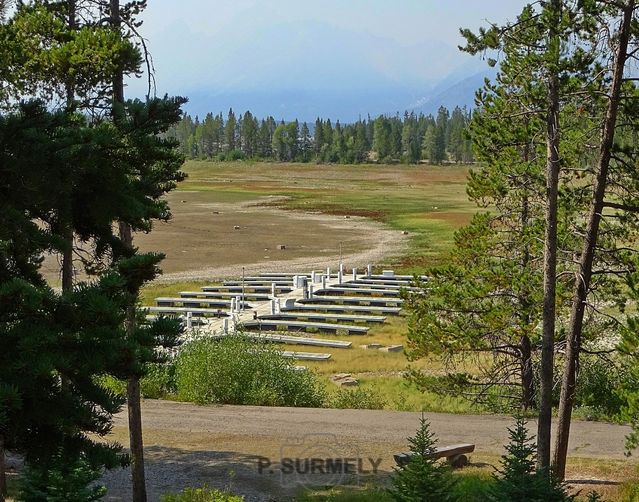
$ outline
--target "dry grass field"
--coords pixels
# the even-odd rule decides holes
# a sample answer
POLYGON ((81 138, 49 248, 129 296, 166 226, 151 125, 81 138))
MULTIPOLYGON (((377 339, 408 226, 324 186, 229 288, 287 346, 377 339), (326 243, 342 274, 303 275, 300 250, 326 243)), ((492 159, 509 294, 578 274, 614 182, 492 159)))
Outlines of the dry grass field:
MULTIPOLYGON (((475 209, 465 195, 466 167, 448 166, 364 165, 334 165, 189 161, 184 167, 188 177, 168 198, 173 214, 171 222, 157 224, 152 233, 135 235, 135 242, 142 250, 161 251, 167 255, 163 264, 164 282, 208 280, 221 276, 236 275, 243 268, 254 270, 310 268, 321 263, 337 263, 340 253, 345 258, 372 251, 375 264, 392 266, 401 271, 417 271, 439 260, 449 247, 454 229, 468 221, 475 209), (286 246, 284 250, 277 249, 278 244, 286 246)), ((45 273, 52 284, 58 284, 59 266, 56 256, 45 261, 45 273)))

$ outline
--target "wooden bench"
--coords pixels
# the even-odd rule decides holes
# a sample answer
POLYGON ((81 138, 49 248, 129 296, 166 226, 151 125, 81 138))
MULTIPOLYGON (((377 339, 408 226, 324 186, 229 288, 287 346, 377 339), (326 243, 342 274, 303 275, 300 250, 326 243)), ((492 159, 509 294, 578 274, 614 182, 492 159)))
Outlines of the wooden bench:
MULTIPOLYGON (((456 444, 448 446, 436 448, 434 454, 433 452, 432 457, 437 459, 442 458, 446 458, 448 463, 452 466, 458 468, 468 465, 468 460, 467 453, 472 453, 475 448, 475 444, 456 444)), ((398 466, 402 466, 407 464, 410 460, 412 453, 400 453, 393 456, 398 466)))

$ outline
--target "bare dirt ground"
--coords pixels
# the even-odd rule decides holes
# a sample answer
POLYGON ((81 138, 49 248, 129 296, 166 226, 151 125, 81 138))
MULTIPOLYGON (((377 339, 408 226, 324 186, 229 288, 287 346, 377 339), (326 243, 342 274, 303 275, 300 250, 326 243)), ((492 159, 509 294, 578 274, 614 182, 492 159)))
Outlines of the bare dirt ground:
MULTIPOLYGON (((388 475, 394 464, 392 454, 406 449, 406 438, 414 433, 418 425, 420 413, 382 411, 255 407, 251 406, 198 406, 186 403, 148 400, 143 403, 149 500, 159 500, 160 494, 179 490, 186 486, 201 486, 228 487, 251 500, 278 500, 294 496, 302 486, 331 485, 346 482, 352 483, 388 475), (358 477, 316 473, 303 474, 305 464, 300 464, 299 473, 284 474, 277 466, 281 458, 293 459, 326 458, 361 458, 363 470, 372 471, 372 462, 380 462, 377 473, 365 473, 358 477), (273 463, 266 468, 267 460, 273 463)), ((484 415, 480 416, 427 413, 427 418, 441 445, 469 442, 476 444, 476 451, 471 457, 471 465, 484 466, 486 460, 494 464, 507 439, 507 428, 513 423, 510 417, 484 415)), ((624 437, 629 431, 628 427, 603 423, 577 421, 573 423, 569 456, 590 459, 591 463, 616 461, 615 467, 636 461, 624 459, 623 450, 624 437)), ((105 479, 110 490, 106 500, 130 500, 130 480, 128 471, 120 470, 108 474, 105 479)), ((126 444, 126 417, 124 413, 117 416, 112 438, 126 444)), ((575 467, 569 466, 568 476, 575 478, 575 467)), ((619 479, 619 472, 614 470, 610 480, 619 479)), ((587 481, 579 470, 580 481, 587 481)))
MULTIPOLYGON (((401 255, 407 244, 408 237, 379 223, 357 216, 339 216, 300 211, 287 211, 262 205, 274 201, 271 196, 232 202, 216 202, 211 192, 195 192, 181 191, 167 195, 175 217, 168 223, 158 223, 151 234, 136 234, 135 243, 144 251, 162 251, 167 255, 162 264, 164 272, 157 282, 166 282, 221 279, 241 276, 243 267, 246 274, 268 271, 300 271, 337 266, 340 256, 347 267, 365 267, 368 263, 379 264, 387 257, 401 255), (286 249, 277 249, 282 244, 286 249)), ((60 266, 57 256, 48 256, 43 266, 47 279, 54 283, 59 275, 60 266)))

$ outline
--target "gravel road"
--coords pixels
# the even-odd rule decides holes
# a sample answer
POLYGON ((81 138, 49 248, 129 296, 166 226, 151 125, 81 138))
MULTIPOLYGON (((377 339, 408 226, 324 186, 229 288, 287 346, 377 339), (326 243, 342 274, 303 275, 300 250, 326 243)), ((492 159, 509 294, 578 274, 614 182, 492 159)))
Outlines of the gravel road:
MULTIPOLYGON (((392 453, 406 449, 406 437, 415 433, 420 413, 364 410, 347 410, 234 406, 198 406, 191 404, 164 401, 146 400, 143 405, 149 493, 149 500, 159 500, 160 494, 190 486, 208 485, 219 487, 228 487, 252 500, 280 500, 294 495, 300 486, 351 482, 387 474, 393 467, 392 453), (323 473, 325 459, 347 459, 360 459, 360 463, 354 462, 360 474, 323 473), (322 459, 313 465, 307 459, 322 459)), ((485 415, 479 416, 426 413, 427 418, 441 445, 468 442, 477 445, 470 462, 479 463, 502 453, 507 436, 507 427, 513 422, 509 417, 485 415)), ((576 457, 624 461, 623 444, 629 427, 602 423, 577 421, 573 424, 569 455, 576 457)), ((116 471, 105 476, 109 492, 106 500, 130 500, 128 471, 116 471)), ((113 438, 126 445, 126 414, 116 416, 113 438)))

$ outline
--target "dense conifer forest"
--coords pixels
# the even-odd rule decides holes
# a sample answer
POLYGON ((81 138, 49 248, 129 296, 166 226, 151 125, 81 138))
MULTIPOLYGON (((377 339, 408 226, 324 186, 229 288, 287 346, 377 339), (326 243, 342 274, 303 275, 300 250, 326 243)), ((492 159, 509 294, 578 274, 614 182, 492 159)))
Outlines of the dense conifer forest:
POLYGON ((466 131, 471 118, 471 112, 465 108, 456 107, 452 112, 441 106, 436 117, 406 111, 404 115, 369 117, 350 124, 333 123, 330 119, 317 119, 314 124, 301 123, 297 120, 291 122, 277 121, 271 116, 259 120, 249 111, 238 116, 231 108, 227 115, 208 113, 203 120, 185 114, 180 122, 171 128, 167 135, 179 141, 182 152, 190 159, 237 160, 242 159, 274 160, 284 162, 317 162, 353 164, 367 162, 393 162, 416 163, 426 160, 437 164, 445 162, 467 163, 473 161, 471 141, 466 131))

